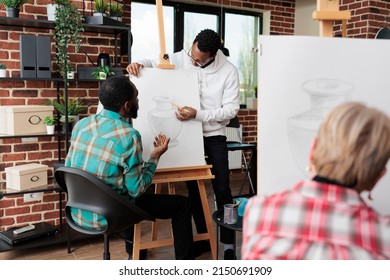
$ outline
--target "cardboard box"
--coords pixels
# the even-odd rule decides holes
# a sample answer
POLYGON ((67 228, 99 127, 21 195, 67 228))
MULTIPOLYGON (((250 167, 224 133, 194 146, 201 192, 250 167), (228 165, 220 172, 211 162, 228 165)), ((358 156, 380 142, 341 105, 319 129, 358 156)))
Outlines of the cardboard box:
POLYGON ((15 106, 0 106, 0 134, 13 135, 41 134, 46 134, 46 126, 44 123, 44 118, 47 116, 53 116, 54 106, 47 106, 17 105, 15 106))
POLYGON ((18 190, 20 191, 41 186, 47 185, 48 180, 48 176, 47 172, 48 170, 48 166, 42 164, 33 163, 11 167, 5 168, 6 176, 6 187, 12 189, 18 190))

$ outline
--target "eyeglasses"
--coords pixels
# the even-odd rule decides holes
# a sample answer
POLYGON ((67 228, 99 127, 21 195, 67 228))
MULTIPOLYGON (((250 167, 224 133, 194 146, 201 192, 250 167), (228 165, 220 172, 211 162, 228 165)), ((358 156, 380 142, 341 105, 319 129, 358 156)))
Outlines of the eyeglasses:
POLYGON ((187 54, 191 59, 192 62, 195 63, 196 66, 203 68, 207 67, 210 64, 214 61, 215 57, 216 56, 209 57, 208 59, 204 61, 200 61, 192 56, 192 47, 187 53, 187 54))

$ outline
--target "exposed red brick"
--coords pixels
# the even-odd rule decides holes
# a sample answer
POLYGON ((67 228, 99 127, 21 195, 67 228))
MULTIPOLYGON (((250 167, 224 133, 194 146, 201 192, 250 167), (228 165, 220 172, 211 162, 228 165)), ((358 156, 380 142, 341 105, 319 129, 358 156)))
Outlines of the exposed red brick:
POLYGON ((38 213, 34 213, 32 214, 24 215, 20 215, 16 217, 16 222, 19 223, 26 223, 36 221, 42 221, 42 215, 38 213))
POLYGON ((8 209, 7 208, 5 212, 7 216, 10 216, 23 214, 30 213, 30 207, 26 206, 27 207, 20 207, 8 209))
POLYGON ((14 161, 12 162, 23 160, 27 159, 26 158, 26 154, 24 153, 20 153, 18 154, 6 154, 2 155, 2 160, 3 162, 7 162, 14 161))
POLYGON ((57 211, 52 211, 48 212, 45 212, 43 215, 43 217, 45 220, 50 219, 58 219, 59 215, 59 212, 57 211))
POLYGON ((14 152, 21 152, 32 151, 36 151, 39 147, 40 146, 36 143, 31 143, 33 144, 26 144, 14 145, 14 152))
POLYGON ((15 223, 15 219, 12 217, 3 217, 5 218, 0 218, 0 231, 1 231, 5 230, 11 226, 13 226, 15 223))
POLYGON ((44 152, 40 151, 42 152, 32 152, 28 153, 28 160, 35 160, 48 158, 52 158, 52 153, 50 152, 44 152))
MULTIPOLYGON (((42 204, 34 205, 32 207, 32 212, 39 212, 51 210, 55 209, 53 203, 44 203, 46 204, 42 204)), ((58 212, 57 213, 58 215, 58 212)))
POLYGON ((6 209, 11 207, 15 207, 15 200, 11 199, 2 198, 4 199, 0 200, 0 208, 2 209, 6 209))

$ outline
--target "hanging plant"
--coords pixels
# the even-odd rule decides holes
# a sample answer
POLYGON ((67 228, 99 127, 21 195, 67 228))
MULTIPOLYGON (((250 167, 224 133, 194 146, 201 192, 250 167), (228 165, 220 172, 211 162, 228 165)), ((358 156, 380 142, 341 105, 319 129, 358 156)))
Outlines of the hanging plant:
POLYGON ((56 57, 57 71, 64 80, 67 80, 67 74, 70 70, 70 62, 68 52, 67 52, 69 44, 75 44, 75 52, 78 52, 81 44, 81 35, 84 30, 82 21, 84 20, 82 16, 76 7, 72 6, 68 0, 67 1, 63 1, 62 5, 56 10, 55 27, 54 39, 56 48, 56 57))

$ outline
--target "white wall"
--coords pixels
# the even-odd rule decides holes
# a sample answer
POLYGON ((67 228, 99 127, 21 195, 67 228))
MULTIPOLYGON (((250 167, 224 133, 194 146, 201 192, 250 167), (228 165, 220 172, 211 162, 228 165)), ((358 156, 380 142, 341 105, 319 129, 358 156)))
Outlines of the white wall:
POLYGON ((318 36, 319 36, 319 24, 317 20, 312 20, 312 13, 317 10, 316 6, 317 4, 316 0, 296 0, 295 21, 294 35, 318 36))

